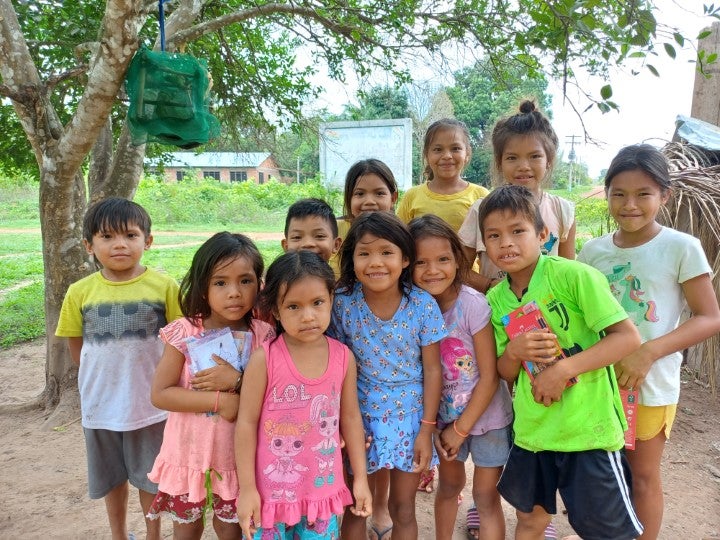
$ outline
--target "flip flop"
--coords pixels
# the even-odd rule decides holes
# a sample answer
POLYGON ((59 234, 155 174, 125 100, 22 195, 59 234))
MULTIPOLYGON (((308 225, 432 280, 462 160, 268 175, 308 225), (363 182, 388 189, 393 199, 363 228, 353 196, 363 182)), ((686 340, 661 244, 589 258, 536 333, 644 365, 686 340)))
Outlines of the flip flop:
POLYGON ((393 525, 391 525, 381 530, 380 530, 373 525, 371 525, 371 529, 376 536, 376 540, 383 540, 383 537, 388 534, 391 534, 393 527, 393 525))
POLYGON ((544 536, 545 540, 557 540, 558 536, 557 535, 557 531, 553 523, 551 521, 550 523, 546 528, 544 534, 544 536))
POLYGON ((431 468, 421 472, 419 484, 417 490, 423 492, 431 493, 434 487, 433 484, 435 476, 435 467, 431 468))

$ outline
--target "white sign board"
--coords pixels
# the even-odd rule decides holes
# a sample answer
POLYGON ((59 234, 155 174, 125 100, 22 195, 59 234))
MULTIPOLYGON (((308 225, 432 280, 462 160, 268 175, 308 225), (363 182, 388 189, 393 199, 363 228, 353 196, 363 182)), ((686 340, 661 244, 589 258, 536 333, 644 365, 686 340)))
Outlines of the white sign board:
POLYGON ((320 171, 326 185, 343 189, 347 171, 356 161, 372 158, 379 159, 389 166, 393 173, 400 189, 407 190, 412 186, 412 119, 403 119, 337 122, 324 123, 320 124, 320 171))

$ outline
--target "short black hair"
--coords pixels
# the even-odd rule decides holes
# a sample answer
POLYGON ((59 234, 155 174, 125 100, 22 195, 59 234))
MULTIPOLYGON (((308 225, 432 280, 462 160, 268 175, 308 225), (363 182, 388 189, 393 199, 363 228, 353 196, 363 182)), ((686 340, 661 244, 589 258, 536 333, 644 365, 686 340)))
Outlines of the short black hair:
POLYGON ((146 238, 151 235, 151 218, 145 209, 135 202, 119 197, 111 197, 99 201, 90 206, 84 217, 83 224, 83 237, 88 243, 92 243, 93 235, 103 231, 126 232, 129 226, 134 225, 141 229, 146 238))
POLYGON ((292 219, 301 219, 312 216, 317 216, 327 221, 330 226, 333 238, 338 238, 338 229, 337 220, 331 207, 326 201, 318 198, 305 198, 297 201, 289 207, 285 222, 284 234, 287 239, 290 223, 292 219))
POLYGON ((524 186, 514 185, 504 185, 496 188, 486 197, 482 201, 478 210, 478 224, 481 234, 484 240, 484 222, 488 215, 497 211, 507 211, 513 214, 522 216, 532 222, 536 233, 540 233, 544 229, 545 225, 539 210, 538 205, 532 192, 524 186))

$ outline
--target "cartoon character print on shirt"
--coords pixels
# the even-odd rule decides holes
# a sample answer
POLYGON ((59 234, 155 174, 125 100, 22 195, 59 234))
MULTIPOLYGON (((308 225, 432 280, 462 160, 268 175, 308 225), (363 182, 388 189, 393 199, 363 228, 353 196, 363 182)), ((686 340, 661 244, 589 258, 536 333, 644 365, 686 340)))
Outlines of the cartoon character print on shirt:
POLYGON ((293 458, 304 450, 304 436, 311 427, 309 421, 298 424, 290 417, 277 422, 272 419, 265 420, 264 430, 268 440, 269 449, 276 459, 263 469, 263 473, 267 478, 272 490, 270 498, 274 501, 296 502, 297 498, 295 488, 302 483, 308 467, 296 462, 293 458))
POLYGON ((331 486, 335 481, 334 472, 335 455, 339 445, 338 436, 339 426, 340 397, 333 387, 331 396, 320 394, 314 397, 310 405, 310 420, 322 438, 316 445, 310 448, 317 453, 316 457, 318 468, 314 483, 315 487, 321 487, 326 483, 331 486))
POLYGON ((472 374, 475 361, 471 352, 467 350, 460 339, 453 337, 447 337, 441 341, 440 345, 443 379, 442 393, 443 397, 440 406, 439 416, 446 419, 459 417, 464 410, 470 398, 470 394, 456 391, 462 379, 468 378, 472 374))
POLYGON ((642 285, 639 279, 631 271, 631 262, 626 264, 613 266, 613 273, 605 276, 610 284, 611 291, 628 315, 637 326, 641 321, 658 322, 657 310, 655 301, 642 299, 646 292, 642 290, 642 285))
POLYGON ((553 232, 549 232, 547 241, 541 246, 541 250, 542 254, 546 255, 550 254, 553 248, 557 242, 558 238, 553 232))

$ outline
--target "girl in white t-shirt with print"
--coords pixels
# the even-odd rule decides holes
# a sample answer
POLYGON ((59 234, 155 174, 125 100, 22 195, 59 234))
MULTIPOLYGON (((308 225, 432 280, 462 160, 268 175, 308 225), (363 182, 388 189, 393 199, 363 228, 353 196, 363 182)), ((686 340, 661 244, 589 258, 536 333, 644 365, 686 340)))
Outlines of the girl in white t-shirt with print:
POLYGON ((657 214, 670 195, 671 183, 667 161, 661 152, 646 143, 623 148, 610 164, 605 180, 609 211, 619 228, 614 232, 589 241, 583 246, 578 259, 597 268, 607 276, 612 292, 638 328, 643 342, 640 348, 614 365, 619 387, 639 389, 635 449, 626 451, 633 478, 633 503, 644 528, 642 539, 656 539, 660 531, 663 512, 663 494, 660 469, 662 454, 674 420, 680 391, 680 372, 683 350, 704 340, 720 331, 720 310, 711 279, 712 271, 699 240, 692 236, 660 225, 656 220, 657 214), (693 316, 680 324, 680 317, 686 304, 693 316))

